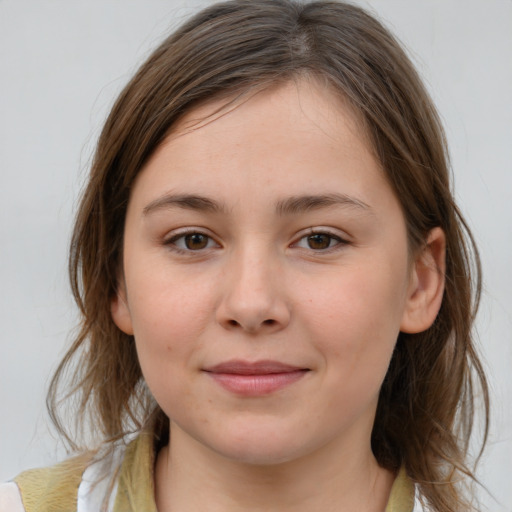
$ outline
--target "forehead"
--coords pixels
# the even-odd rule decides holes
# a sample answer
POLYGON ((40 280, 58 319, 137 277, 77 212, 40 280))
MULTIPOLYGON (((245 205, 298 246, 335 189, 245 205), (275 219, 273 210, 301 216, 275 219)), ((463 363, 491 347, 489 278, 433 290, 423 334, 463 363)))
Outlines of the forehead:
POLYGON ((157 149, 136 180, 134 189, 146 196, 158 192, 173 192, 173 188, 187 188, 183 192, 209 193, 208 187, 228 185, 231 193, 241 191, 242 187, 265 192, 269 196, 283 194, 323 193, 330 192, 335 180, 339 186, 337 192, 366 196, 377 187, 386 187, 385 178, 373 153, 361 121, 351 106, 330 87, 313 79, 301 79, 232 98, 214 99, 191 110, 175 124, 170 134, 157 149), (351 190, 342 190, 346 186, 351 190))
POLYGON ((235 117, 251 123, 259 123, 262 127, 273 123, 273 129, 280 128, 274 123, 278 117, 282 120, 282 130, 288 130, 287 123, 299 121, 300 126, 307 127, 305 121, 309 121, 308 129, 319 128, 326 135, 331 135, 339 129, 353 131, 357 137, 363 138, 368 145, 368 149, 372 150, 363 117, 350 103, 345 96, 325 79, 307 75, 267 85, 258 86, 234 93, 223 93, 202 101, 184 114, 171 128, 164 144, 168 143, 217 122, 213 130, 218 131, 225 128, 224 124, 217 121, 230 116, 228 123, 235 117))

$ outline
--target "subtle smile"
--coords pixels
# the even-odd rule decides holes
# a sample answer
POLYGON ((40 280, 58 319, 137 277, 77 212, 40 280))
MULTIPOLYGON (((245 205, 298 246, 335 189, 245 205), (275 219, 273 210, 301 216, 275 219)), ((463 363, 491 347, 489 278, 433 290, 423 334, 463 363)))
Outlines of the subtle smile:
POLYGON ((283 388, 301 379, 309 370, 308 368, 302 368, 270 360, 253 362, 249 362, 238 360, 231 360, 203 370, 216 382, 229 391, 238 395, 247 396, 258 396, 270 394, 283 388))

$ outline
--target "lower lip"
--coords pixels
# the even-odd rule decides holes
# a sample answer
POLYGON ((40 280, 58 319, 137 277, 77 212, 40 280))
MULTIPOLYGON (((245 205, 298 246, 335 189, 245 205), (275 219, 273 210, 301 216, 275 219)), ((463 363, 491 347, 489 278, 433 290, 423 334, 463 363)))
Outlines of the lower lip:
POLYGON ((307 369, 288 372, 267 374, 248 375, 207 372, 211 378, 225 389, 238 395, 249 396, 260 396, 272 393, 282 389, 300 380, 307 373, 307 369))

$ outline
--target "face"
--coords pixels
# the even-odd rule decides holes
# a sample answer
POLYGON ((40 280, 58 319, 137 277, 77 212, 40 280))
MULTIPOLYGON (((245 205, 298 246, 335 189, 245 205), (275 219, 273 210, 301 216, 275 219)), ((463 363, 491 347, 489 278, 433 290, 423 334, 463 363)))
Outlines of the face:
POLYGON ((405 324, 417 281, 409 261, 405 223, 401 209, 351 109, 325 87, 303 80, 260 92, 235 107, 209 118, 222 104, 214 102, 187 113, 135 180, 125 223, 123 282, 112 306, 113 318, 121 330, 134 335, 143 374, 153 395, 171 421, 171 439, 191 440, 203 449, 239 461, 262 464, 290 461, 326 450, 370 450, 370 436, 379 392, 399 331, 405 324))

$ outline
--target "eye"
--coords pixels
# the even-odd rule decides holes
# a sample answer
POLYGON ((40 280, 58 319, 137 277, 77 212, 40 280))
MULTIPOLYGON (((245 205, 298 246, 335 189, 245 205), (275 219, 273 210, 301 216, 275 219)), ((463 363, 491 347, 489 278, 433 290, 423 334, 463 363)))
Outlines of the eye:
POLYGON ((294 245, 301 248, 308 249, 316 251, 324 251, 346 242, 342 238, 333 234, 325 232, 314 232, 302 237, 302 238, 294 245))
POLYGON ((187 233, 179 234, 174 236, 167 241, 165 245, 170 245, 179 250, 184 251, 200 251, 206 249, 208 249, 219 246, 210 236, 200 232, 189 232, 187 233))

